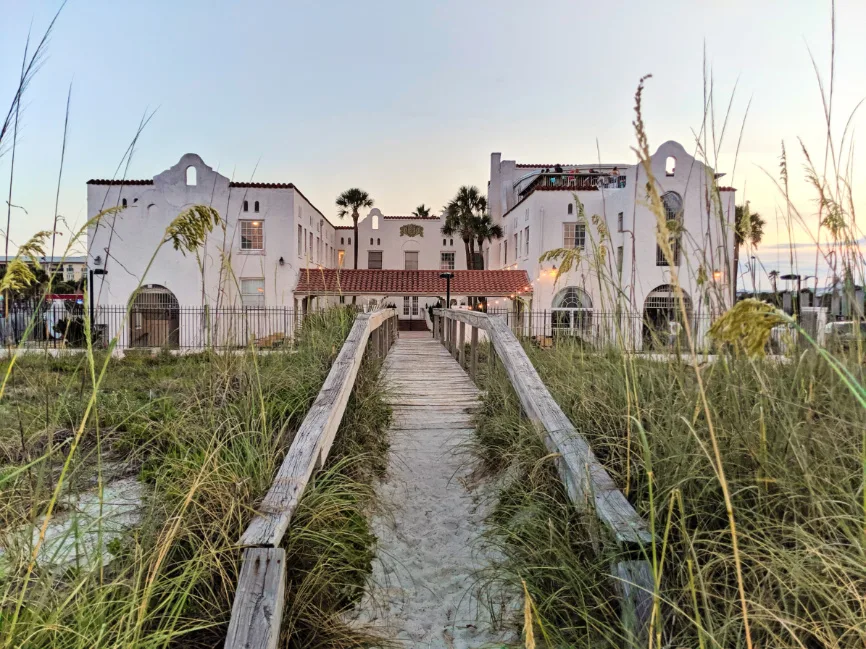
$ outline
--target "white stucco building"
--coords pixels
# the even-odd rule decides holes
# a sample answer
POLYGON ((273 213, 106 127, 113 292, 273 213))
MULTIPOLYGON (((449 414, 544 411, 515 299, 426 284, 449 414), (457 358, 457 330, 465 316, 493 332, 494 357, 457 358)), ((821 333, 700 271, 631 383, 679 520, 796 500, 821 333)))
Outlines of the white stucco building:
MULTIPOLYGON (((533 286, 531 310, 549 313, 531 324, 540 332, 554 329, 590 332, 595 327, 610 328, 614 322, 626 329, 632 345, 640 348, 652 329, 657 333, 666 332, 680 318, 672 286, 675 272, 693 323, 699 330, 709 325, 709 316, 719 313, 732 303, 735 202, 735 190, 717 185, 715 172, 690 155, 677 142, 666 142, 651 156, 652 181, 662 199, 668 220, 679 222, 680 235, 671 241, 674 259, 667 258, 657 242, 658 219, 648 205, 647 172, 641 165, 609 164, 523 164, 492 154, 488 198, 489 212, 505 233, 503 239, 485 248, 486 268, 526 269, 533 286), (539 257, 546 251, 560 248, 582 248, 580 264, 554 282, 556 262, 539 263, 539 257), (580 217, 575 195, 582 205, 584 217, 580 217)), ((494 299, 490 307, 515 307, 508 301, 494 299)))
MULTIPOLYGON (((291 183, 234 182, 211 169, 197 154, 186 154, 172 167, 148 180, 92 180, 88 182, 88 219, 111 206, 126 206, 120 213, 108 215, 88 229, 88 264, 98 272, 94 281, 97 306, 126 306, 141 282, 143 286, 137 299, 142 306, 154 306, 153 311, 166 307, 172 315, 178 309, 197 307, 221 310, 253 308, 259 311, 268 307, 298 307, 293 295, 301 269, 335 266, 337 262, 336 230, 326 217, 291 183), (197 204, 211 205, 224 218, 225 230, 214 231, 198 255, 184 254, 167 245, 159 246, 167 227, 184 209, 197 204)), ((113 323, 108 323, 110 335, 121 334, 121 344, 169 344, 193 347, 199 342, 186 337, 200 335, 201 328, 168 323, 168 334, 149 330, 147 322, 134 322, 124 331, 113 331, 113 323)), ((248 331, 249 321, 242 324, 248 331)), ((253 322, 252 335, 257 331, 253 322)))
POLYGON ((671 261, 657 246, 657 218, 647 205, 647 173, 640 165, 589 165, 521 164, 492 153, 487 205, 493 220, 503 228, 504 238, 485 245, 482 251, 487 271, 467 271, 463 241, 441 233, 443 218, 385 215, 376 207, 358 221, 358 273, 353 270, 354 231, 348 220, 336 226, 291 183, 236 182, 212 170, 197 154, 185 154, 173 167, 146 180, 92 180, 88 182, 88 218, 113 205, 126 207, 120 213, 108 215, 89 227, 87 263, 95 272, 96 308, 112 305, 122 309, 134 298, 138 313, 124 326, 110 320, 102 323, 110 336, 119 335, 121 346, 199 346, 204 335, 239 341, 272 339, 276 329, 272 307, 300 314, 313 299, 318 307, 355 298, 360 305, 393 303, 403 319, 423 326, 425 307, 445 296, 438 272, 456 271, 455 283, 471 293, 451 292, 458 305, 471 296, 488 298, 489 307, 536 314, 525 323, 533 335, 546 336, 567 331, 590 337, 605 328, 605 314, 635 314, 627 324, 632 346, 641 347, 648 327, 662 332, 676 319, 671 290, 673 272, 686 295, 690 317, 719 312, 732 301, 734 190, 716 187, 714 171, 693 158, 676 142, 666 142, 652 155, 652 175, 670 220, 678 223, 671 261), (186 255, 160 243, 170 222, 186 208, 196 204, 211 205, 222 215, 226 229, 213 232, 201 252, 186 255), (554 283, 555 262, 538 262, 544 252, 562 247, 581 250, 581 263, 554 283), (221 331, 209 316, 234 310, 242 315, 226 317, 221 331), (203 322, 183 322, 185 308, 203 322))

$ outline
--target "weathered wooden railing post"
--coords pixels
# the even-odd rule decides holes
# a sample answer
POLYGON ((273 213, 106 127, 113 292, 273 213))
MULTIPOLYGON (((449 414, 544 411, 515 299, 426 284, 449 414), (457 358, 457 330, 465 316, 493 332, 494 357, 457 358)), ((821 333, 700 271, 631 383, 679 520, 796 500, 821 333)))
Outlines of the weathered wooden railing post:
POLYGON ((313 473, 324 464, 339 426, 366 350, 383 358, 392 344, 392 335, 396 333, 396 311, 391 309, 358 315, 314 402, 299 428, 267 494, 257 508, 258 512, 242 535, 238 545, 245 548, 224 649, 275 649, 278 645, 285 598, 286 555, 280 544, 313 473))
POLYGON ((465 368, 465 323, 461 321, 458 326, 459 326, 458 346, 458 361, 461 367, 461 368, 465 368))
POLYGON ((462 310, 439 310, 440 320, 447 322, 449 350, 454 358, 458 357, 458 343, 461 366, 464 361, 464 324, 471 326, 470 375, 475 379, 478 329, 483 329, 489 341, 489 361, 492 367, 497 356, 517 396, 524 413, 541 435, 549 452, 556 457, 555 464, 569 498, 578 511, 595 517, 600 524, 594 544, 600 556, 611 556, 610 575, 619 599, 622 623, 626 633, 626 646, 635 649, 647 645, 655 584, 652 568, 646 558, 653 538, 645 521, 640 517, 595 455, 587 440, 582 437, 553 398, 518 340, 507 319, 462 310), (459 341, 455 325, 458 321, 460 325, 459 341))
POLYGON ((439 339, 439 324, 440 316, 437 314, 433 314, 433 339, 435 340, 439 339))
POLYGON ((478 332, 478 327, 472 325, 471 329, 470 340, 470 365, 469 369, 470 377, 474 382, 477 377, 478 340, 479 335, 478 332))

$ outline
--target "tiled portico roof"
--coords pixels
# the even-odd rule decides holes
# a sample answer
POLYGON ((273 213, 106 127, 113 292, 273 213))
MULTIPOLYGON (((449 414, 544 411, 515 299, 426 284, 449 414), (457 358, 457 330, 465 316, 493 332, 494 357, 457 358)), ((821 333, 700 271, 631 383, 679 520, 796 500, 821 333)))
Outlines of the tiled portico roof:
MULTIPOLYGON (((433 296, 446 295, 446 280, 439 277, 442 271, 436 270, 309 269, 301 271, 295 293, 305 295, 324 295, 328 294, 357 295, 406 295, 433 296)), ((451 283, 451 294, 491 297, 500 297, 533 292, 526 271, 518 270, 455 270, 451 283)))
POLYGON ((383 218, 387 220, 440 220, 440 217, 435 215, 427 216, 401 215, 383 215, 383 218))

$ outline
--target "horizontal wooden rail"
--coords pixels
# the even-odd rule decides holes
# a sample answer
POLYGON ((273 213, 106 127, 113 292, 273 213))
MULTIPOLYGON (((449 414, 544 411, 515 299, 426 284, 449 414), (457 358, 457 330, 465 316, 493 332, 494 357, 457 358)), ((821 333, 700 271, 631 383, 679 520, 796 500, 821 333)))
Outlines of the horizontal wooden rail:
POLYGON ((284 551, 279 546, 311 476, 326 460, 342 418, 368 343, 376 356, 384 356, 397 336, 397 314, 395 309, 387 309, 358 315, 312 406, 298 430, 269 490, 258 508, 259 513, 255 516, 240 539, 239 545, 246 546, 225 645, 226 649, 270 649, 277 646, 284 599, 286 567, 284 551))
MULTIPOLYGON (((646 545, 653 540, 645 521, 637 513, 594 454, 588 442, 578 432, 545 386, 521 345, 503 318, 466 310, 434 309, 434 335, 442 341, 455 358, 463 359, 464 324, 485 331, 506 372, 527 417, 541 434, 549 451, 557 455, 557 469, 571 500, 579 511, 592 512, 602 524, 603 536, 599 541, 629 551, 633 560, 618 561, 610 568, 622 602, 622 619, 632 635, 632 642, 638 644, 647 632, 655 580, 647 558, 646 545), (455 332, 458 321, 461 327, 459 337, 455 332)), ((477 331, 472 331, 469 357, 473 359, 477 356, 477 331)), ((470 374, 475 375, 474 363, 470 363, 470 374)))

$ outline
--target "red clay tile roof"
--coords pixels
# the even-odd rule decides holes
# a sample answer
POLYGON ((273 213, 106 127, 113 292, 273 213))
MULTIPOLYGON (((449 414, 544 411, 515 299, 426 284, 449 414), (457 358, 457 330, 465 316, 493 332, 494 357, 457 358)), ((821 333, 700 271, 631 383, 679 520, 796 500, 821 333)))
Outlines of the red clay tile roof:
MULTIPOLYGON (((301 271, 295 293, 305 295, 342 294, 347 295, 408 295, 431 296, 446 295, 446 280, 439 277, 441 270, 430 270, 310 269, 301 271)), ((455 270, 451 285, 451 295, 468 295, 492 297, 531 293, 532 289, 526 270, 499 270, 479 271, 455 270)))
POLYGON ((719 192, 724 191, 736 191, 736 189, 730 186, 722 186, 718 187, 719 192))
POLYGON ((383 215, 383 218, 387 220, 438 220, 441 218, 438 216, 430 216, 422 217, 411 215, 383 215))
POLYGON ((275 183, 253 182, 230 181, 229 185, 230 187, 243 188, 272 189, 295 189, 294 185, 291 183, 275 183))
POLYGON ((139 185, 153 185, 153 179, 148 180, 116 179, 91 179, 85 184, 92 185, 122 185, 126 186, 139 185))
POLYGON ((341 226, 338 225, 333 227, 337 230, 353 230, 354 228, 354 226, 341 226))

